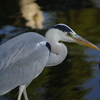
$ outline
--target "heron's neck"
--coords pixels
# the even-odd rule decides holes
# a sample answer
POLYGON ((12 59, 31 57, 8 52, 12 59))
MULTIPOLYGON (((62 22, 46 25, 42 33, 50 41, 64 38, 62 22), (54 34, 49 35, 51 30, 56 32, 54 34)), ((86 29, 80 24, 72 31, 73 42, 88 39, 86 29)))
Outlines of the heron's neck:
POLYGON ((55 31, 55 33, 52 31, 48 31, 45 36, 49 42, 51 46, 51 53, 49 59, 47 63, 47 66, 52 66, 60 64, 66 57, 67 53, 67 49, 65 45, 63 43, 59 43, 59 38, 57 33, 55 31))

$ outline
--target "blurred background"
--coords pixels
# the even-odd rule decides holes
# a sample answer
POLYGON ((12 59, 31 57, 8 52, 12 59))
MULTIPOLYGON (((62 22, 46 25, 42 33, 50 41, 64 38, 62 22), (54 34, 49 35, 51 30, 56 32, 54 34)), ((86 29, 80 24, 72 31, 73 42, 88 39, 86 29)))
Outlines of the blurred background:
MULTIPOLYGON (((90 41, 96 45, 100 48, 100 0, 2 0, 0 3, 0 44, 1 44, 10 39, 16 36, 25 32, 31 31, 40 33, 43 36, 47 29, 53 25, 60 23, 62 23, 66 24, 72 28, 76 33, 90 41)), ((57 66, 53 67, 46 67, 39 77, 38 77, 31 83, 27 89, 29 100, 100 100, 100 82, 99 84, 100 76, 99 68, 100 56, 100 51, 94 50, 77 44, 71 43, 66 43, 69 52, 67 57, 64 61, 64 62, 57 66)), ((0 100, 16 100, 18 93, 18 87, 7 94, 3 96, 0 97, 0 100)), ((22 100, 24 100, 23 97, 22 100)))

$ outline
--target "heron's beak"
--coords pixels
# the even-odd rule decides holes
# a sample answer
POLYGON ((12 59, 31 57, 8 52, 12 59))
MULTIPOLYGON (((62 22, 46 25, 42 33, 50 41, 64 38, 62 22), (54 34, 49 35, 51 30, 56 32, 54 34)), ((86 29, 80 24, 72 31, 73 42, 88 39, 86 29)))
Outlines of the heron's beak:
POLYGON ((80 45, 84 45, 91 48, 98 50, 100 50, 99 48, 90 42, 83 38, 77 35, 73 37, 77 43, 82 44, 80 45))

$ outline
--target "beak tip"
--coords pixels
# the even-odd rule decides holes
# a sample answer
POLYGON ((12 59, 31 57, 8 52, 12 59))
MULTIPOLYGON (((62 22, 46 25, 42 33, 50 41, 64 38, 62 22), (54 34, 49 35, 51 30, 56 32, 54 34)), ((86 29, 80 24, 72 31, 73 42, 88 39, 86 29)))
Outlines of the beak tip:
POLYGON ((97 47, 96 47, 92 49, 99 50, 100 52, 100 49, 97 47))
POLYGON ((92 47, 90 45, 90 48, 93 48, 93 49, 98 50, 100 51, 100 50, 97 46, 93 45, 92 46, 92 47))

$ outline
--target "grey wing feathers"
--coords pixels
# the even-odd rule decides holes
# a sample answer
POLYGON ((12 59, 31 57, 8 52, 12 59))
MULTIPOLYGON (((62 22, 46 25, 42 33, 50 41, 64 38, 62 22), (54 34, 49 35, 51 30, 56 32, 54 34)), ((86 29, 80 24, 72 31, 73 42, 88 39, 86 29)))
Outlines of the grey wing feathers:
POLYGON ((36 48, 37 50, 38 44, 42 41, 46 41, 46 39, 42 36, 36 33, 30 32, 31 33, 26 33, 16 37, 8 41, 0 46, 0 70, 1 68, 5 68, 10 64, 12 64, 16 62, 16 61, 22 59, 20 58, 24 58, 31 54, 36 48))
POLYGON ((47 41, 44 37, 38 34, 31 32, 33 33, 29 32, 31 33, 26 33, 16 37, 8 41, 2 45, 0 47, 0 95, 2 95, 8 92, 18 86, 24 84, 28 85, 33 79, 39 75, 45 66, 47 62, 49 55, 50 51, 48 49, 45 45, 47 41))

